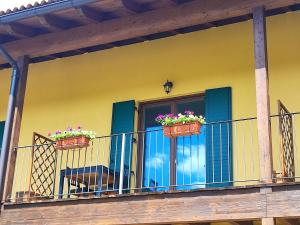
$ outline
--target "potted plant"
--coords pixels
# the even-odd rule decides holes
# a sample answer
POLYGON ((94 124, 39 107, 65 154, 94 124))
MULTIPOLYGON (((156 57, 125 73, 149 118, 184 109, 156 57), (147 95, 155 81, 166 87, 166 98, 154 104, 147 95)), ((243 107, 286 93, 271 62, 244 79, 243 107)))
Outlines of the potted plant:
POLYGON ((64 150, 77 148, 81 148, 88 147, 89 145, 90 140, 95 138, 96 136, 95 132, 91 131, 83 130, 82 127, 78 126, 77 129, 72 129, 74 128, 69 127, 64 131, 57 130, 56 132, 52 133, 49 132, 48 136, 52 137, 56 142, 56 148, 60 150, 64 150))
POLYGON ((164 135, 171 138, 171 137, 186 136, 192 135, 195 134, 199 134, 200 132, 201 125, 205 123, 205 120, 203 116, 198 116, 194 115, 194 112, 190 111, 185 111, 184 114, 179 113, 178 115, 169 114, 163 115, 158 115, 155 120, 163 126, 164 135))

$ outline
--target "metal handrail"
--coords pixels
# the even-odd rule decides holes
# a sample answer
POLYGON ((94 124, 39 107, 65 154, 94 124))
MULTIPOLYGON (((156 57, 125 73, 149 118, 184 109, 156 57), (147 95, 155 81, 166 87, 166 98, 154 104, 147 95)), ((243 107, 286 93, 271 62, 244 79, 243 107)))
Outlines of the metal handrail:
MULTIPOLYGON (((98 136, 94 139, 100 139, 104 138, 120 136, 124 134, 127 135, 137 134, 142 133, 147 133, 161 131, 164 129, 162 128, 158 128, 160 129, 154 129, 150 131, 142 130, 130 132, 120 133, 108 135, 98 136)), ((248 117, 250 118, 246 118, 231 120, 221 120, 223 121, 210 122, 203 124, 203 126, 207 126, 211 125, 222 124, 238 122, 255 120, 258 118, 256 117, 248 117)), ((39 145, 24 145, 16 147, 13 149, 24 148, 25 148, 37 146, 45 146, 55 144, 57 143, 54 141, 52 142, 51 142, 39 145)), ((300 112, 293 112, 295 113, 279 114, 274 114, 269 117, 271 118, 287 115, 300 115, 300 112)))

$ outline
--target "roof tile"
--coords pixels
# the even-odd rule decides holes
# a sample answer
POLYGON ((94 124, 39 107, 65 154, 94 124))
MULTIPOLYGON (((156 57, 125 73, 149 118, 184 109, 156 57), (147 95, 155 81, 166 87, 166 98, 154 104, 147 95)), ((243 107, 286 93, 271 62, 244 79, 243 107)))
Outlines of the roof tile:
POLYGON ((36 7, 49 4, 54 2, 63 1, 61 0, 43 0, 41 1, 36 1, 36 2, 32 4, 22 5, 19 7, 15 7, 12 9, 7 9, 5 12, 4 10, 0 11, 0 16, 8 15, 9 14, 15 12, 22 11, 27 9, 36 7))

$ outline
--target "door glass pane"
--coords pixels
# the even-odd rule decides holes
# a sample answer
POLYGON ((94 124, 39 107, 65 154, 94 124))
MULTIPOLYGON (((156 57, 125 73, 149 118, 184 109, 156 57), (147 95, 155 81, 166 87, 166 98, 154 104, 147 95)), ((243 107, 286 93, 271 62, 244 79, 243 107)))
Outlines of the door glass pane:
POLYGON ((168 103, 168 105, 158 106, 145 109, 145 113, 144 117, 145 119, 144 123, 146 131, 144 141, 144 155, 143 182, 143 186, 146 191, 156 191, 167 190, 170 183, 170 139, 163 136, 162 126, 155 121, 158 114, 166 114, 171 113, 171 107, 168 103))
MULTIPOLYGON (((206 179, 205 158, 205 127, 203 126, 199 135, 195 135, 183 137, 177 137, 176 146, 176 181, 177 189, 190 189, 204 187, 206 179)), ((176 107, 178 113, 183 113, 187 110, 192 111, 197 115, 204 115, 204 101, 201 99, 197 100, 194 100, 182 102, 177 104, 176 107)))

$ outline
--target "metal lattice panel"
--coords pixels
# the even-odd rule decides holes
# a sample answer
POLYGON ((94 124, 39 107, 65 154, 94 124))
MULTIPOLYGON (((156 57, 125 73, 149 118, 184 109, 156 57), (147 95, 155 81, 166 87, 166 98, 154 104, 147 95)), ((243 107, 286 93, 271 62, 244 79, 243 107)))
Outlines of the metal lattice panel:
POLYGON ((55 181, 56 165, 57 152, 54 145, 51 140, 39 134, 35 133, 33 135, 32 162, 31 174, 30 183, 30 189, 35 195, 48 197, 49 196, 53 196, 54 194, 55 181))
POLYGON ((283 171, 282 172, 282 177, 288 178, 288 180, 293 181, 295 176, 295 171, 294 154, 293 133, 293 120, 292 116, 285 106, 279 101, 278 100, 279 118, 279 126, 281 141, 280 139, 281 145, 281 146, 282 164, 283 171))

